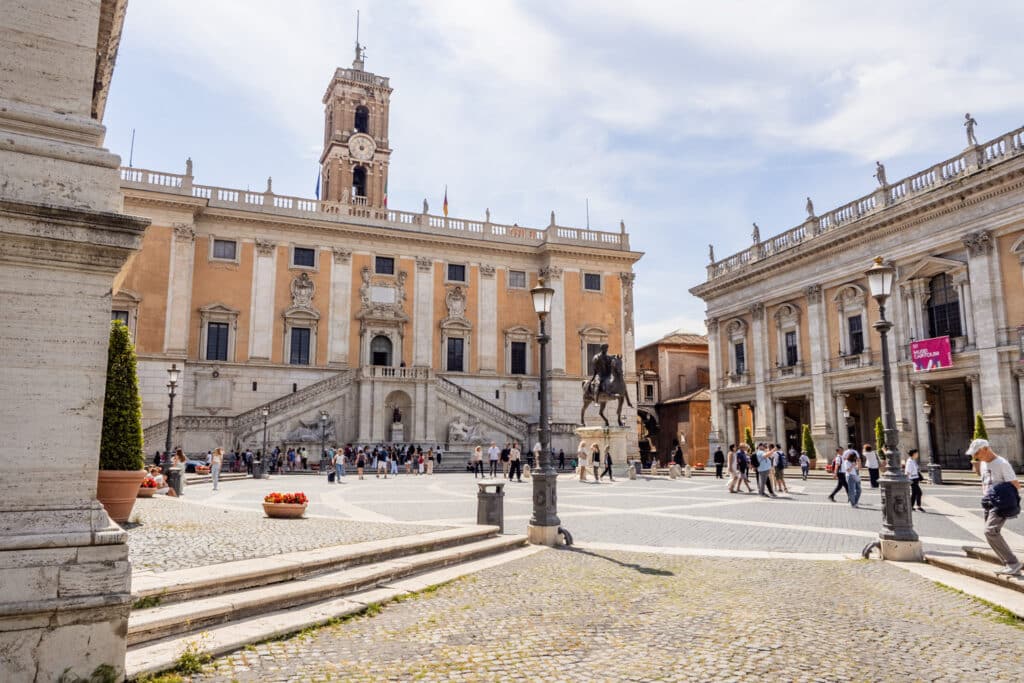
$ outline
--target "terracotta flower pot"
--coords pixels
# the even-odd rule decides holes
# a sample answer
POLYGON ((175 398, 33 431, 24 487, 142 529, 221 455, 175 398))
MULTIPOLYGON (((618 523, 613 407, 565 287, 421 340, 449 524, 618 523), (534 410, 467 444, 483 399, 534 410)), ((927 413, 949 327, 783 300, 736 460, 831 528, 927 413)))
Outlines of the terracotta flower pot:
POLYGON ((307 504, 295 504, 271 503, 263 502, 263 508, 267 516, 273 518, 286 518, 290 519, 297 518, 301 518, 306 510, 307 504))
POLYGON ((153 497, 157 490, 156 488, 152 488, 140 487, 137 493, 137 498, 149 498, 153 497))
POLYGON ((142 482, 146 475, 145 470, 129 471, 107 470, 99 470, 97 486, 97 497, 104 506, 111 519, 118 523, 127 522, 130 516, 142 482))

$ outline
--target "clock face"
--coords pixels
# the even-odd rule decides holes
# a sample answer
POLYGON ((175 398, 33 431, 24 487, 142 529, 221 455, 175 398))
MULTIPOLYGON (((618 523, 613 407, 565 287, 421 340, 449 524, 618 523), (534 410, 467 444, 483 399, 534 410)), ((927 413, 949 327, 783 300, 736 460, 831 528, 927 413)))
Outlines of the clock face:
POLYGON ((354 158, 365 161, 370 160, 373 156, 376 146, 374 140, 369 136, 365 134, 358 134, 349 139, 349 146, 350 152, 354 158))

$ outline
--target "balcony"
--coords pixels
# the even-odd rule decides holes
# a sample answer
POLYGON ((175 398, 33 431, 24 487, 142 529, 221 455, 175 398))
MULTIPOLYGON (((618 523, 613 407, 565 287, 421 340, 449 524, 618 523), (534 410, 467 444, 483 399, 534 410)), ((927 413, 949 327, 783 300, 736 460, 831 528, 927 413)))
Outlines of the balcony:
POLYGON ((729 388, 745 386, 749 385, 749 373, 744 370, 744 371, 730 373, 725 379, 725 388, 729 388))
POLYGON ((791 365, 777 365, 773 373, 773 379, 788 379, 804 376, 804 370, 803 363, 796 363, 791 365))

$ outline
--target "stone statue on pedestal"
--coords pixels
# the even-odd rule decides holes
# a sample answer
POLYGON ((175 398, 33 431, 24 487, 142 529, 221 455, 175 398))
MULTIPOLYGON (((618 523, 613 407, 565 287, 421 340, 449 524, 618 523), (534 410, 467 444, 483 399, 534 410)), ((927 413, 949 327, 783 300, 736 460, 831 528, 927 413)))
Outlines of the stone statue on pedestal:
POLYGON ((964 125, 966 130, 967 140, 968 146, 977 146, 978 142, 975 133, 975 128, 977 124, 976 120, 972 117, 970 113, 966 113, 964 125))
POLYGON ((607 427, 610 423, 604 413, 605 404, 611 400, 618 400, 617 413, 617 420, 618 426, 623 427, 622 408, 624 400, 630 407, 634 407, 629 398, 624 378, 623 361, 621 355, 611 355, 607 354, 608 344, 602 344, 600 352, 593 357, 593 375, 589 380, 583 383, 583 406, 581 412, 581 424, 585 426, 585 413, 588 406, 592 403, 599 403, 599 414, 607 427))

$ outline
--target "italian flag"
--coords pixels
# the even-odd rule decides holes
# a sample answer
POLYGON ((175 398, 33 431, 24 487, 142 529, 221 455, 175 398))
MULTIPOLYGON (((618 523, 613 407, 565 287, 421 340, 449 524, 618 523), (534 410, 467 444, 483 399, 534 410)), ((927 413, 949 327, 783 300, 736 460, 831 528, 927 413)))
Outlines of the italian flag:
POLYGON ((445 217, 447 217, 449 212, 448 205, 447 188, 446 184, 445 188, 443 204, 443 212, 445 217))

